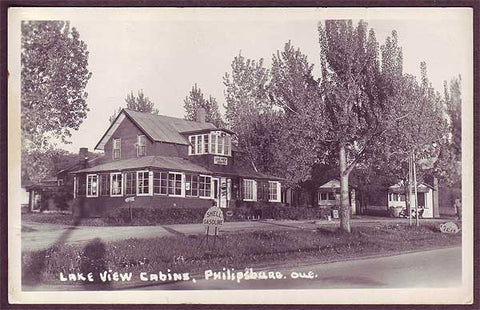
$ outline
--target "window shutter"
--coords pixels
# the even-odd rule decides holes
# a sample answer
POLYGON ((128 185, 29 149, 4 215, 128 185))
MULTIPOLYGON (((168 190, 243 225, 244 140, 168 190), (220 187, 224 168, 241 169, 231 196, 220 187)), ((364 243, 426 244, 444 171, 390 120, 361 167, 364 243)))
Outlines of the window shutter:
POLYGON ((256 201, 257 201, 257 182, 255 179, 253 182, 253 200, 256 201))

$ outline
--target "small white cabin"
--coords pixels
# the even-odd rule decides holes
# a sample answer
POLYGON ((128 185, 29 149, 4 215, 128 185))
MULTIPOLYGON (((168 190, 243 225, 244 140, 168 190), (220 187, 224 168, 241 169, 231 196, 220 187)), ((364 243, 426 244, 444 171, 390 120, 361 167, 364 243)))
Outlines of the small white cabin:
MULTIPOLYGON (((417 186, 417 200, 419 208, 424 208, 423 217, 426 218, 434 218, 434 202, 433 187, 428 184, 424 183, 419 183, 417 186)), ((389 187, 388 192, 388 208, 393 207, 401 207, 406 208, 406 202, 405 187, 400 184, 396 184, 389 187)))
MULTIPOLYGON (((320 207, 326 208, 327 207, 340 206, 340 181, 336 179, 332 179, 320 186, 317 191, 318 205, 320 207)), ((350 187, 349 193, 350 199, 350 203, 352 214, 356 214, 355 189, 350 187)))

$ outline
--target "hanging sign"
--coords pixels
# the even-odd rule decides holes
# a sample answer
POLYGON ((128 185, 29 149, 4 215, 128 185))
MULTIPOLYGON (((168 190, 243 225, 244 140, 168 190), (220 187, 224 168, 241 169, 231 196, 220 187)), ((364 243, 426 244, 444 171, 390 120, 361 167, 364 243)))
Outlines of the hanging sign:
POLYGON ((218 227, 222 226, 224 222, 224 218, 222 210, 219 207, 215 206, 211 206, 206 212, 203 219, 203 223, 207 229, 207 234, 213 235, 215 234, 216 235, 218 227))

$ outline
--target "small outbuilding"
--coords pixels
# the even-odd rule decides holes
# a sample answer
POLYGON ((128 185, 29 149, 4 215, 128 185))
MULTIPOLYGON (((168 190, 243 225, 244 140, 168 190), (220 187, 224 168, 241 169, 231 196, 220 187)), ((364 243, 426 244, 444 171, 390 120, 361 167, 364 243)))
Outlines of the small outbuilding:
MULTIPOLYGON (((321 185, 319 187, 317 191, 317 196, 318 206, 322 208, 332 208, 340 205, 340 182, 337 178, 333 178, 321 185)), ((356 214, 356 192, 355 187, 349 186, 349 196, 350 200, 351 214, 356 214)))
MULTIPOLYGON (((431 218, 438 217, 438 190, 435 189, 435 187, 427 183, 423 182, 417 185, 417 197, 418 207, 424 210, 422 216, 425 218, 431 218)), ((399 207, 406 208, 406 192, 408 191, 408 187, 407 190, 404 185, 400 184, 396 184, 388 187, 388 208, 395 207, 399 207)))

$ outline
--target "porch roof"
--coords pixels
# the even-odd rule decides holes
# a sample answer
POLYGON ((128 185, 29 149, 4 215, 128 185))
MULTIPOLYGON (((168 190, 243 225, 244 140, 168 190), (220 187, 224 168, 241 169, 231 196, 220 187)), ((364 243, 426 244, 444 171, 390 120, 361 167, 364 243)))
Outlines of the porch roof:
POLYGON ((209 170, 186 159, 179 157, 155 156, 142 156, 144 157, 126 159, 107 163, 84 169, 71 172, 72 173, 88 173, 99 172, 120 171, 137 169, 152 168, 165 169, 179 171, 186 171, 209 174, 209 170))
POLYGON ((133 170, 137 170, 149 168, 155 168, 164 170, 192 172, 210 175, 235 176, 246 178, 260 179, 277 180, 283 180, 280 178, 267 175, 248 169, 244 169, 240 167, 230 167, 226 169, 223 167, 215 167, 212 169, 208 169, 189 160, 179 157, 155 156, 143 156, 143 157, 120 160, 99 165, 92 167, 70 172, 74 174, 83 173, 90 173, 109 172, 133 170))

